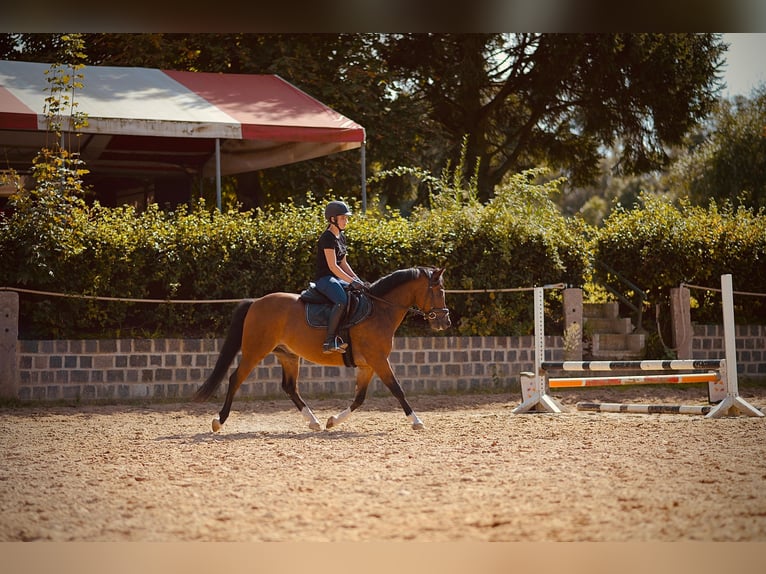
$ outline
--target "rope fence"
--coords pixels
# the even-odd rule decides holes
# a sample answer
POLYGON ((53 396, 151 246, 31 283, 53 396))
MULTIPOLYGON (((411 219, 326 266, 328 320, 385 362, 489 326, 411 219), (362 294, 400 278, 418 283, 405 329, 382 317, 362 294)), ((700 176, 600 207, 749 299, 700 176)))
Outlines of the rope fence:
MULTIPOLYGON (((496 293, 503 293, 520 292, 533 291, 537 287, 531 287, 508 288, 496 289, 475 289, 455 290, 445 289, 445 293, 450 294, 473 294, 496 293)), ((568 286, 564 283, 557 283, 555 284, 550 284, 542 286, 545 289, 563 289, 568 286)))
POLYGON ((244 298, 234 299, 195 300, 157 299, 148 299, 130 298, 99 296, 89 295, 60 293, 28 289, 18 288, 0 287, 0 291, 12 291, 22 293, 56 297, 117 302, 142 303, 157 303, 161 304, 165 303, 174 304, 207 304, 236 303, 240 302, 244 298))
MULTIPOLYGON (((237 303, 245 298, 230 299, 189 300, 171 299, 149 299, 71 294, 12 287, 0 287, 0 291, 9 291, 44 296, 92 300, 116 302, 166 304, 216 304, 237 303)), ((533 291, 536 287, 518 287, 516 288, 484 289, 445 289, 446 294, 475 294, 508 293, 533 291)), ((685 283, 679 285, 691 289, 721 292, 721 288, 708 287, 685 283)), ((766 297, 766 293, 762 293, 739 291, 733 291, 734 295, 766 297)), ((546 284, 542 289, 564 289, 568 286, 564 283, 546 284)))
MULTIPOLYGON (((169 304, 214 304, 237 303, 246 298, 229 299, 191 300, 167 299, 149 299, 73 294, 62 293, 13 287, 0 287, 0 291, 10 291, 29 294, 53 297, 117 302, 138 303, 169 304)), ((522 287, 518 288, 488 289, 454 290, 445 290, 445 293, 453 294, 486 293, 503 293, 533 291, 536 287, 522 287)), ((546 289, 563 289, 567 285, 563 283, 542 286, 546 289)))
MULTIPOLYGON (((696 285, 685 283, 681 283, 680 286, 692 289, 711 291, 718 292, 722 292, 722 289, 720 288, 709 287, 696 285)), ((766 293, 747 292, 741 291, 732 291, 733 294, 747 296, 766 297, 766 293)))

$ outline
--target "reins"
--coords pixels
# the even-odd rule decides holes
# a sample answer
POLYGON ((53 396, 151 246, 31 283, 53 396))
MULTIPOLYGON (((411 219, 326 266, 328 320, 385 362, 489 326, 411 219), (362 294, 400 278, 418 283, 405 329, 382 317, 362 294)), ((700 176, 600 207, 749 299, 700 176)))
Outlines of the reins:
POLYGON ((368 291, 365 291, 365 294, 370 298, 387 304, 393 307, 406 310, 409 312, 413 312, 425 316, 425 314, 421 310, 416 307, 410 306, 406 306, 398 304, 381 297, 374 295, 368 291))
MULTIPOLYGON (((407 312, 411 312, 418 316, 426 318, 428 320, 433 320, 437 318, 440 313, 445 314, 449 314, 449 310, 446 308, 437 308, 432 306, 428 312, 423 311, 417 307, 400 305, 400 304, 392 302, 384 298, 374 295, 368 291, 366 291, 367 296, 373 299, 387 304, 393 307, 406 310, 407 312)), ((433 283, 431 274, 428 277, 428 290, 431 295, 431 299, 433 302, 433 289, 438 286, 438 283, 433 283)))

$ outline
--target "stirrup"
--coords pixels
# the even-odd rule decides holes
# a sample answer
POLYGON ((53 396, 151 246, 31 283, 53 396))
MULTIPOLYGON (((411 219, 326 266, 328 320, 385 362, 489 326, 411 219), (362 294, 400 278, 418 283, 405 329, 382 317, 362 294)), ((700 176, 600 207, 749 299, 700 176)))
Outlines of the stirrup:
POLYGON ((331 337, 326 340, 323 345, 323 351, 325 354, 336 353, 345 353, 348 344, 339 337, 335 336, 336 337, 331 337))

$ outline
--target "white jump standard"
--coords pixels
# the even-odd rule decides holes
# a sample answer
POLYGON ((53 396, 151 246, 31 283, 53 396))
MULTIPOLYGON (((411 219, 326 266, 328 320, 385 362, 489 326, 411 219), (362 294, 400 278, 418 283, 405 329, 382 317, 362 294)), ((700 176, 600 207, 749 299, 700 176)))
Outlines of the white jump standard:
POLYGON ((731 275, 722 275, 721 279, 724 326, 725 359, 703 360, 583 361, 544 362, 545 355, 542 288, 535 288, 535 373, 521 373, 522 403, 513 410, 514 414, 536 411, 541 412, 562 413, 564 409, 558 401, 549 394, 550 387, 564 388, 637 384, 666 383, 675 384, 707 382, 710 402, 721 400, 717 405, 710 407, 675 405, 632 405, 612 403, 578 403, 578 409, 611 412, 702 414, 709 418, 742 415, 764 417, 763 413, 739 396, 738 391, 734 329, 733 298, 731 275), (655 371, 665 371, 664 375, 645 376, 564 378, 554 379, 548 378, 551 370, 572 372, 655 371), (671 374, 667 371, 708 371, 693 373, 671 374))

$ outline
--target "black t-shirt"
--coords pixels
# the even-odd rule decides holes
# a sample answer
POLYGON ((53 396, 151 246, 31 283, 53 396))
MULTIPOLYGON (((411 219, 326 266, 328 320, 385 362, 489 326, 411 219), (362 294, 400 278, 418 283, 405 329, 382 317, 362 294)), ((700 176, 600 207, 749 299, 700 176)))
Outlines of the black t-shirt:
POLYGON ((347 254, 347 249, 346 238, 343 232, 340 232, 339 237, 336 238, 334 234, 327 228, 318 239, 318 247, 316 263, 316 271, 315 280, 327 275, 334 275, 328 266, 324 251, 326 249, 332 249, 335 251, 336 261, 339 264, 347 254))

